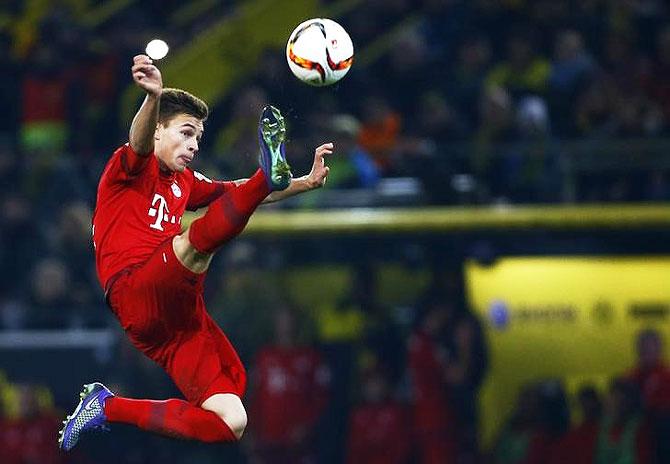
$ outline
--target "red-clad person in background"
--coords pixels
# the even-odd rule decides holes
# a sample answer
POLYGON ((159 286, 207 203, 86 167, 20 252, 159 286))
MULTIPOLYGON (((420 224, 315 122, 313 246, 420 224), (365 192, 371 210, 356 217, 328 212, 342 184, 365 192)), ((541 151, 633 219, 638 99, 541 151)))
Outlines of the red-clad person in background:
POLYGON ((251 405, 252 431, 256 462, 278 464, 299 464, 313 461, 315 452, 313 448, 315 429, 327 404, 329 394, 330 372, 319 351, 310 346, 300 344, 295 311, 287 307, 282 307, 276 313, 274 319, 275 342, 259 351, 253 363, 255 379, 251 405))
POLYGON ((410 421, 408 408, 393 398, 387 377, 380 368, 372 367, 364 373, 362 381, 362 402, 352 409, 349 425, 347 464, 405 464, 409 462, 412 447, 411 434, 407 433, 407 425, 410 421))
POLYGON ((628 380, 620 378, 612 382, 606 407, 606 413, 601 421, 596 442, 594 462, 598 464, 625 463, 646 464, 655 462, 652 448, 650 427, 640 408, 640 393, 635 384, 628 380))
POLYGON ((553 455, 553 448, 555 435, 548 430, 547 421, 548 417, 543 399, 542 384, 526 384, 520 389, 516 402, 516 406, 501 429, 492 450, 490 461, 495 464, 546 464, 553 455))
POLYGON ((408 350, 408 366, 412 390, 412 401, 413 419, 421 464, 446 464, 456 461, 456 446, 455 413, 450 403, 448 354, 444 344, 444 336, 449 314, 448 307, 438 299, 432 299, 422 309, 417 329, 411 334, 408 350))
POLYGON ((639 334, 637 340, 637 347, 638 363, 627 376, 631 380, 639 387, 642 397, 643 407, 648 410, 670 412, 670 367, 662 360, 663 350, 663 344, 660 334, 652 329, 646 329, 639 334))
POLYGON ((39 406, 37 390, 33 385, 24 384, 16 387, 18 397, 16 403, 19 407, 18 414, 16 418, 2 418, 0 413, 0 462, 4 464, 30 464, 34 463, 47 464, 59 464, 64 462, 64 457, 54 445, 53 434, 60 424, 60 420, 51 409, 44 409, 39 406))
POLYGON ((663 341, 659 332, 653 329, 645 329, 638 334, 636 346, 638 359, 637 364, 625 377, 635 384, 641 393, 643 410, 649 421, 656 458, 658 462, 670 462, 670 405, 670 368, 663 358, 663 341))
POLYGON ((578 400, 582 415, 582 420, 579 424, 572 427, 558 443, 555 448, 555 452, 551 460, 551 464, 561 464, 565 463, 578 464, 592 464, 594 460, 595 447, 598 437, 602 412, 602 404, 597 391, 592 387, 582 387, 578 394, 578 400))

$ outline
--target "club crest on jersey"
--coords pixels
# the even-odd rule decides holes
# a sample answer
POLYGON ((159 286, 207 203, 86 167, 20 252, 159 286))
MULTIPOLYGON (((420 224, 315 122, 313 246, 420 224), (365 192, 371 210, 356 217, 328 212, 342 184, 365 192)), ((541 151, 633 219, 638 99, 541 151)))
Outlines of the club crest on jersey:
POLYGON ((176 215, 171 215, 165 199, 162 195, 156 193, 153 198, 151 207, 149 208, 148 213, 149 217, 156 218, 154 223, 150 224, 150 228, 152 228, 160 231, 164 231, 163 224, 165 221, 169 224, 181 224, 181 217, 177 218, 176 215))
POLYGON ((174 195, 176 198, 180 198, 182 194, 181 190, 177 184, 175 183, 174 182, 171 186, 172 191, 174 195))

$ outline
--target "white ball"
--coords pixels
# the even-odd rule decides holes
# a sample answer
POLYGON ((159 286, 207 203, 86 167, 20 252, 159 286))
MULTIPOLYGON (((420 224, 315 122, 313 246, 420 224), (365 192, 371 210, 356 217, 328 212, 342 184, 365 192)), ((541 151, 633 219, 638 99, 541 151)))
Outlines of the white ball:
POLYGON ((300 80, 310 85, 317 86, 325 86, 330 85, 338 81, 347 74, 352 64, 354 51, 353 44, 349 35, 344 28, 334 21, 322 18, 315 18, 303 22, 296 27, 290 36, 286 49, 287 61, 292 72, 300 80))
POLYGON ((149 42, 146 47, 146 52, 148 56, 152 59, 159 60, 163 58, 168 54, 169 48, 166 42, 160 39, 154 39, 149 42))

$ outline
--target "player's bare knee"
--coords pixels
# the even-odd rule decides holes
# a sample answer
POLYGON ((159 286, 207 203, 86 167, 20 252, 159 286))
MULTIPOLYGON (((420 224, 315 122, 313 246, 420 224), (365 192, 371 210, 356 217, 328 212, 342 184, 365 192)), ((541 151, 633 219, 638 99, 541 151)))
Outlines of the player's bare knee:
POLYGON ((216 394, 206 400, 202 405, 203 409, 209 410, 215 413, 228 427, 238 440, 243 436, 247 423, 247 413, 239 397, 232 394, 216 394))
POLYGON ((222 417, 220 416, 225 423, 226 423, 238 440, 242 438, 247 424, 247 417, 246 412, 243 408, 240 412, 226 414, 222 417))
POLYGON ((236 409, 230 409, 219 411, 213 411, 228 427, 238 440, 243 436, 247 423, 247 415, 244 408, 239 409, 235 408, 236 409))

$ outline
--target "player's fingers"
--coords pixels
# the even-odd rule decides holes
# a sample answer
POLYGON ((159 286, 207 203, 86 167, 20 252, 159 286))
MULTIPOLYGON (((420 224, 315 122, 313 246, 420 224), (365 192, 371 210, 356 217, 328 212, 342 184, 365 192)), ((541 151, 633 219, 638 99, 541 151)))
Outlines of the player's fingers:
POLYGON ((140 72, 135 72, 137 73, 133 73, 133 78, 136 80, 140 80, 146 77, 146 76, 144 73, 140 72))
POLYGON ((328 153, 331 154, 334 146, 333 143, 325 143, 316 148, 317 153, 318 152, 328 153))
POLYGON ((324 155, 329 155, 333 153, 333 150, 324 146, 319 146, 315 151, 315 156, 318 158, 323 158, 324 155))
POLYGON ((139 55, 134 56, 133 60, 134 64, 143 63, 145 63, 152 64, 153 62, 149 56, 143 54, 139 54, 139 55))
POLYGON ((320 162, 320 164, 325 164, 325 156, 323 156, 330 153, 317 153, 314 158, 315 162, 320 162))
POLYGON ((152 65, 142 64, 136 64, 138 65, 134 65, 131 69, 133 73, 134 72, 140 71, 145 73, 146 74, 150 74, 158 71, 156 67, 152 65))

